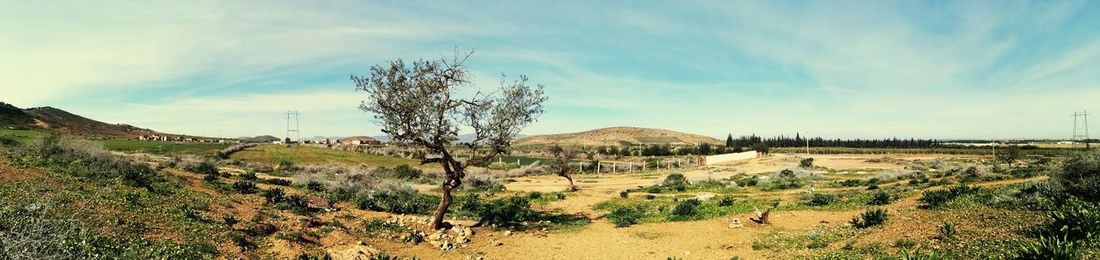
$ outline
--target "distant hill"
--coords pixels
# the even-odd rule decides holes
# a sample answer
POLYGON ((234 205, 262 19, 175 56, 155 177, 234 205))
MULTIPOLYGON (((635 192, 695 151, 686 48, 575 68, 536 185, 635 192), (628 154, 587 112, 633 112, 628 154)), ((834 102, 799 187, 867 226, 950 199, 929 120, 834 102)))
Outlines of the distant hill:
POLYGON ((610 145, 618 146, 633 145, 666 144, 674 145, 707 143, 720 144, 720 140, 710 137, 667 130, 635 127, 611 127, 576 133, 537 135, 519 139, 513 144, 517 146, 556 144, 570 146, 591 146, 610 145))
POLYGON ((0 102, 0 127, 7 127, 21 129, 25 129, 34 128, 35 120, 22 109, 6 103, 0 102))
POLYGON ((37 129, 50 130, 86 138, 131 138, 141 135, 158 134, 154 131, 125 124, 110 124, 94 120, 70 113, 63 110, 51 107, 41 107, 25 109, 21 109, 5 103, 0 103, 0 127, 19 129, 37 129))

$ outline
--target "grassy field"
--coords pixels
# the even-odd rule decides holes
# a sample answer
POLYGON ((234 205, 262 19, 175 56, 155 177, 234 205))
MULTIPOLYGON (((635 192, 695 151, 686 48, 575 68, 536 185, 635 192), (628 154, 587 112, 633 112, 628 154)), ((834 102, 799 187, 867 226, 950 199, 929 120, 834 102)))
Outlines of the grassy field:
POLYGON ((266 144, 250 148, 233 154, 230 158, 240 160, 274 164, 282 162, 289 162, 297 164, 324 164, 328 163, 347 164, 364 164, 375 166, 393 167, 406 164, 413 165, 419 164, 415 160, 369 154, 350 151, 346 151, 311 147, 287 147, 279 145, 270 144, 266 144))
POLYGON ((135 140, 113 139, 111 140, 104 140, 96 141, 107 149, 114 151, 147 153, 160 155, 175 154, 191 154, 208 157, 214 157, 217 151, 227 148, 230 144, 208 143, 185 143, 135 140))
POLYGON ((6 129, 0 128, 0 136, 9 136, 20 141, 28 141, 46 134, 40 131, 24 130, 16 130, 6 129))

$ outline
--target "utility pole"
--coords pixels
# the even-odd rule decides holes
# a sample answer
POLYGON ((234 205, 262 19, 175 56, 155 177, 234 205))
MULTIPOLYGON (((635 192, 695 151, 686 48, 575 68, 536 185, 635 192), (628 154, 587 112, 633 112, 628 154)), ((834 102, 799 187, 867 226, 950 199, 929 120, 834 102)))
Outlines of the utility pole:
POLYGON ((1074 124, 1073 135, 1071 138, 1071 143, 1076 143, 1078 139, 1085 143, 1086 150, 1090 146, 1088 142, 1088 125, 1087 118, 1088 114, 1086 109, 1081 112, 1077 112, 1075 111, 1073 115, 1074 119, 1074 124), (1079 125, 1079 118, 1083 120, 1080 120, 1082 124, 1079 125), (1084 130, 1079 133, 1078 129, 1084 130))
POLYGON ((300 134, 299 111, 286 111, 286 117, 287 121, 286 122, 286 145, 289 147, 290 143, 291 132, 295 133, 295 136, 300 143, 301 139, 300 134), (295 121, 292 128, 291 124, 291 120, 295 121))
POLYGON ((805 139, 806 145, 806 152, 808 158, 810 154, 809 141, 809 132, 804 132, 805 136, 806 135, 805 139))

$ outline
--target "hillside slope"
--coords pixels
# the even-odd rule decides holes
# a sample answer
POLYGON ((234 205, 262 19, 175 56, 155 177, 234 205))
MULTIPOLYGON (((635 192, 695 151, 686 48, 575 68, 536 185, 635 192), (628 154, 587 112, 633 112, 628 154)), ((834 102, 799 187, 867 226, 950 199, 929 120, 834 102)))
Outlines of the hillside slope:
POLYGON ((520 139, 515 142, 516 146, 554 144, 570 146, 586 146, 613 145, 618 146, 631 145, 666 144, 677 145, 681 144, 720 143, 720 140, 710 137, 661 129, 633 127, 611 127, 576 133, 541 135, 532 136, 520 139))
POLYGON ((23 110, 7 103, 0 102, 0 127, 9 128, 23 129, 34 128, 34 119, 23 110))

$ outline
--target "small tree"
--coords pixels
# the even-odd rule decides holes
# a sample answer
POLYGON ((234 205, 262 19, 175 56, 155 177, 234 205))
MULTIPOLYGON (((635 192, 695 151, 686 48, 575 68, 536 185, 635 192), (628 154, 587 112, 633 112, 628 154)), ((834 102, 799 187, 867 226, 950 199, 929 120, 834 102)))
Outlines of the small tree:
POLYGON ((570 191, 575 191, 577 190, 571 177, 574 168, 568 165, 573 158, 574 154, 557 145, 552 145, 548 149, 553 159, 549 166, 552 172, 568 180, 569 184, 568 189, 570 191))
POLYGON ((732 136, 732 134, 728 134, 727 138, 725 142, 725 147, 728 148, 732 148, 736 145, 734 140, 732 136))
POLYGON ((766 154, 765 155, 769 153, 769 149, 767 145, 762 142, 758 143, 754 146, 755 151, 762 154, 766 154))
POLYGON ((453 199, 451 191, 461 185, 467 167, 481 164, 505 152, 521 129, 534 121, 543 112, 542 104, 547 98, 543 95, 542 86, 532 87, 528 85, 526 76, 521 76, 518 80, 508 83, 502 80, 500 89, 489 94, 479 92, 467 97, 458 97, 461 88, 469 85, 469 74, 464 62, 472 55, 473 51, 463 54, 456 52, 453 59, 419 60, 409 64, 400 59, 373 66, 368 76, 351 75, 350 79, 356 84, 356 90, 365 92, 368 98, 360 104, 360 109, 373 115, 382 132, 388 135, 393 142, 418 146, 426 150, 419 155, 421 164, 436 163, 441 165, 445 174, 441 185, 442 197, 433 217, 432 229, 444 228, 443 218, 453 199), (474 139, 458 148, 451 145, 458 140, 459 127, 473 131, 474 139))
POLYGON ((997 159, 1008 164, 1010 168, 1014 165, 1012 164, 1021 157, 1021 153, 1018 147, 1014 145, 1010 146, 1001 153, 997 154, 997 159))
POLYGON ((710 143, 703 142, 698 145, 697 152, 700 155, 708 155, 712 153, 712 147, 710 143))

